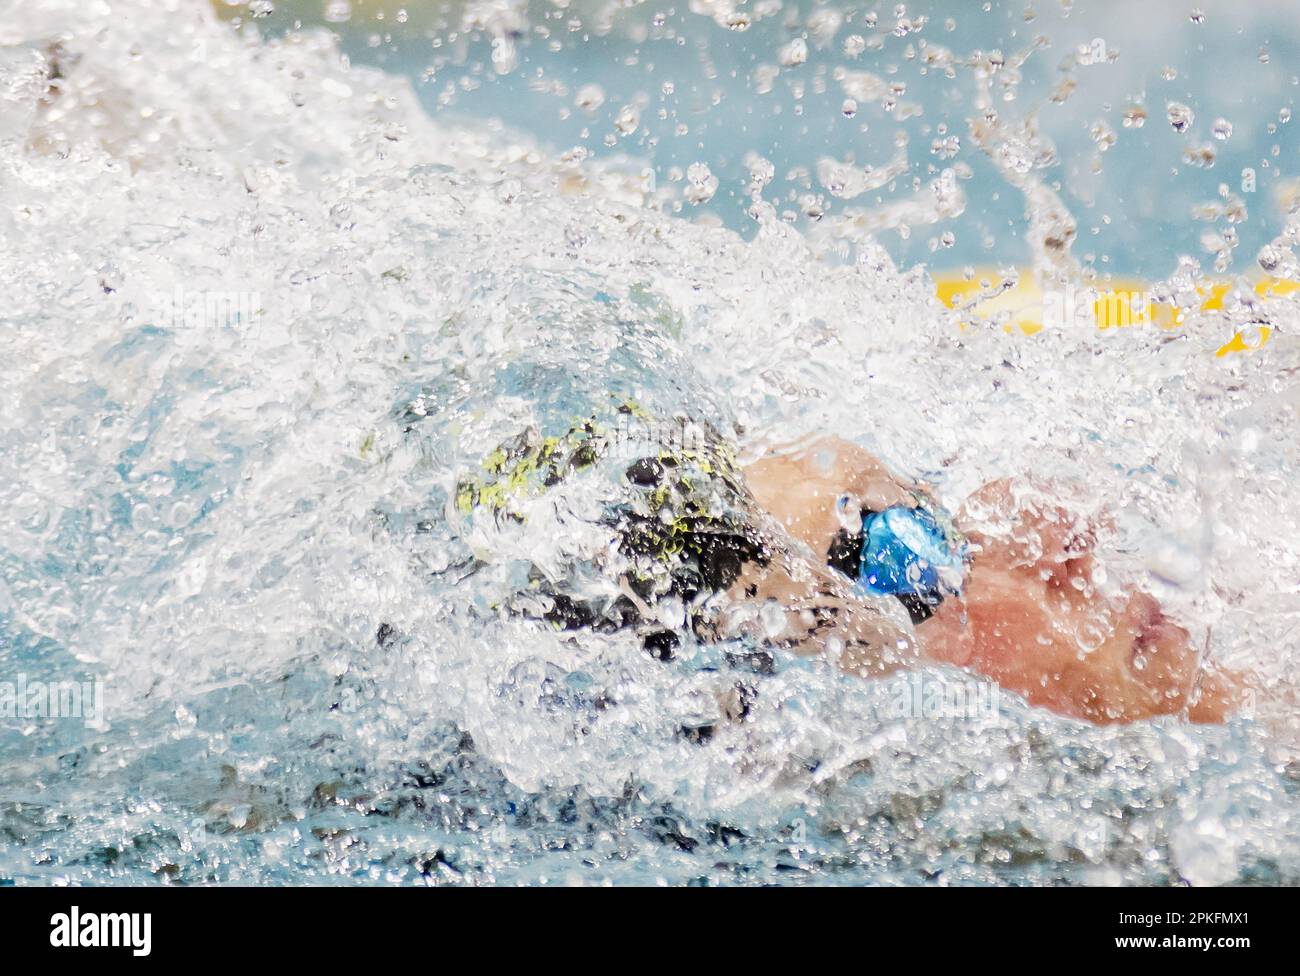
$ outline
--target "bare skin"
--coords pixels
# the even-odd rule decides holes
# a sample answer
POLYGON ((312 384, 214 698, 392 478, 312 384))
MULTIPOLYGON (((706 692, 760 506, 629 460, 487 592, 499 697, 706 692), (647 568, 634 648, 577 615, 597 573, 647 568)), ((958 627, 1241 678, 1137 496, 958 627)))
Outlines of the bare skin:
POLYGON ((914 505, 913 488, 864 449, 835 438, 825 438, 798 450, 767 455, 746 468, 747 482, 758 503, 815 556, 792 556, 742 577, 734 592, 739 597, 780 600, 790 622, 787 644, 802 653, 816 653, 835 639, 843 669, 860 675, 878 674, 922 660, 952 664, 986 676, 1038 706, 1100 724, 1134 721, 1172 713, 1194 722, 1221 722, 1237 708, 1243 689, 1240 677, 1207 668, 1187 630, 1167 618, 1152 595, 1132 588, 1118 598, 1105 598, 1092 587, 1096 526, 1077 519, 1043 487, 1010 480, 990 483, 970 497, 956 517, 974 552, 962 597, 948 599, 912 633, 859 596, 846 578, 823 565, 833 537, 863 507, 878 511, 894 504, 914 505), (822 626, 808 626, 810 610, 818 616, 822 626))
MULTIPOLYGON (((782 554, 766 567, 749 567, 731 590, 737 607, 752 608, 758 603, 781 608, 786 618, 786 629, 774 640, 798 654, 821 654, 829 644, 837 649, 838 664, 846 671, 861 676, 879 675, 918 661, 920 650, 905 613, 890 603, 882 611, 855 591, 851 582, 825 565, 825 560, 790 551, 782 554)), ((843 526, 837 508, 846 493, 856 502, 881 507, 913 503, 906 489, 871 454, 840 441, 826 440, 798 454, 766 456, 746 469, 746 479, 758 502, 795 539, 807 545, 814 555, 825 552, 831 538, 843 526)), ((765 629, 763 636, 772 639, 771 628, 751 619, 731 630, 765 629)))

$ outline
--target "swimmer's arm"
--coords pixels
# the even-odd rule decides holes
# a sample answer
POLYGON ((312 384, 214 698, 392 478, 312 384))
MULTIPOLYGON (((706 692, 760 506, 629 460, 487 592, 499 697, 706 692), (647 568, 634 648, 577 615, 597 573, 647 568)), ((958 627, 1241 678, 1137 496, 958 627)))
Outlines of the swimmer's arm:
MULTIPOLYGON (((842 670, 860 676, 880 675, 916 663, 918 654, 915 633, 906 617, 892 602, 881 604, 862 598, 849 581, 823 564, 825 560, 787 551, 763 568, 750 563, 732 590, 733 610, 729 615, 734 633, 747 633, 805 656, 832 652, 842 670), (785 630, 773 636, 773 613, 784 615, 785 630)), ((843 524, 840 508, 845 497, 852 512, 863 506, 881 510, 895 504, 912 504, 911 485, 893 474, 881 461, 860 446, 829 435, 801 444, 775 448, 745 468, 745 480, 759 507, 775 519, 792 539, 804 544, 814 555, 824 553, 843 524)))
POLYGON ((749 564, 730 592, 732 606, 724 616, 722 636, 749 635, 804 656, 833 652, 842 671, 862 677, 879 676, 916 663, 918 654, 915 636, 907 622, 882 612, 878 606, 859 597, 836 575, 802 556, 786 553, 765 567, 749 564))
POLYGON ((858 445, 830 435, 798 446, 775 449, 745 467, 745 480, 759 506, 779 521, 787 532, 816 552, 824 552, 838 531, 864 507, 879 512, 893 505, 914 505, 913 491, 917 487, 891 472, 879 459, 858 445))

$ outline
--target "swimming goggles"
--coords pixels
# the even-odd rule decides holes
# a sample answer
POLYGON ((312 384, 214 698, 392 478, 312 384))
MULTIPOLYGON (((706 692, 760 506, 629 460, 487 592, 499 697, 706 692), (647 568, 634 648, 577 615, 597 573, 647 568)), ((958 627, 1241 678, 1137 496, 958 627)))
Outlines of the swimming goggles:
POLYGON ((927 619, 946 596, 960 594, 966 571, 967 547, 946 513, 918 497, 918 507, 894 506, 879 512, 864 511, 861 548, 857 568, 857 585, 871 595, 898 597, 916 624, 927 619))

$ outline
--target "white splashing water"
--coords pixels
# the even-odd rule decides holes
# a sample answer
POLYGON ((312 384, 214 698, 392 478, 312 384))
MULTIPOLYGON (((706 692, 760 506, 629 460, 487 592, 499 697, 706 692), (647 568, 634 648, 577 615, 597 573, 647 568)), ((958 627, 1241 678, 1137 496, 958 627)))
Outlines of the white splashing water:
MULTIPOLYGON (((1058 330, 1023 339, 958 326, 933 301, 924 271, 899 271, 864 230, 805 238, 757 196, 755 241, 658 213, 635 173, 547 155, 525 140, 430 121, 402 82, 342 63, 324 34, 263 41, 236 36, 194 3, 0 3, 0 232, 3 236, 0 384, 0 665, 35 680, 93 673, 106 685, 108 727, 12 722, 0 729, 0 876, 29 880, 632 880, 961 882, 1300 879, 1296 786, 1274 720, 1192 729, 1170 721, 1118 729, 1084 728, 1004 699, 983 718, 900 717, 919 682, 968 690, 979 683, 945 670, 856 682, 815 661, 782 661, 759 685, 751 719, 697 744, 679 731, 708 717, 731 680, 715 647, 690 648, 679 668, 649 659, 630 636, 556 634, 491 611, 528 564, 561 563, 604 542, 582 518, 609 488, 600 471, 563 486, 520 527, 461 520, 447 504, 457 477, 527 423, 565 424, 615 390, 764 439, 828 430, 866 443, 955 502, 985 479, 1027 469, 1071 479, 1118 514, 1115 574, 1158 575, 1163 595, 1191 625, 1212 628, 1216 657, 1257 670, 1276 701, 1296 660, 1300 596, 1297 568, 1295 303, 1248 301, 1246 289, 1174 332, 1058 330), (1213 355, 1239 328, 1269 326, 1272 338, 1256 355, 1213 355), (1229 826, 1233 850, 1205 842, 1229 826)), ((1197 284, 1188 271, 1156 289, 1174 296, 1197 284)), ((1042 186, 1012 166, 1031 205, 1042 186)), ((730 25, 732 5, 698 5, 730 25)))

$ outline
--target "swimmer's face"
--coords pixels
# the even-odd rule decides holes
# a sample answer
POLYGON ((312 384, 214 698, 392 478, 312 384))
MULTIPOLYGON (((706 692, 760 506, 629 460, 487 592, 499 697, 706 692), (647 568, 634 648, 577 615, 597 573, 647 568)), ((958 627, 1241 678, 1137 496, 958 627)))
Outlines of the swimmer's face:
POLYGON ((1132 589, 1119 596, 1102 597, 1096 585, 1090 532, 1058 507, 1045 508, 1011 496, 1005 483, 988 487, 974 498, 965 513, 969 534, 977 550, 962 598, 947 600, 919 630, 929 656, 981 672, 1035 704, 1071 716, 1101 723, 1133 721, 1166 714, 1184 715, 1194 721, 1222 721, 1233 709, 1233 684, 1222 675, 1202 671, 1199 652, 1186 629, 1166 617, 1155 597, 1132 589))

